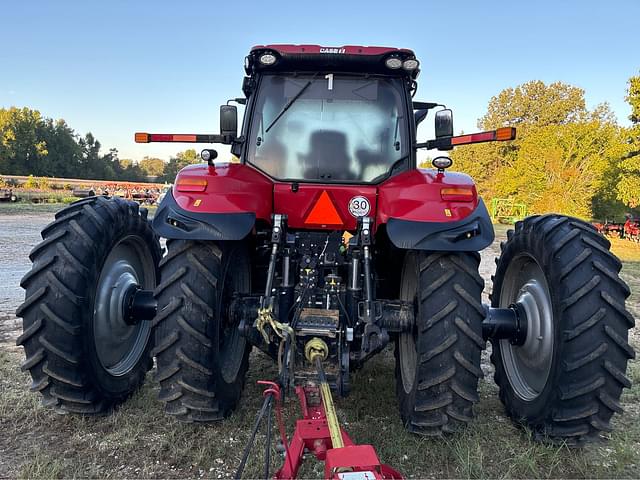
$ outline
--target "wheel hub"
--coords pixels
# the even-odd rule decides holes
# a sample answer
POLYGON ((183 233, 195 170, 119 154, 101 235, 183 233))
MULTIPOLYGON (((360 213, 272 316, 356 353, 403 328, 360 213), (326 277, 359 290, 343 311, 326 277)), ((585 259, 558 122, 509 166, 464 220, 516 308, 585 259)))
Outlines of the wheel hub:
POLYGON ((515 259, 506 272, 500 299, 501 307, 516 304, 525 314, 527 329, 526 339, 521 346, 513 345, 508 339, 502 339, 499 344, 506 373, 516 394, 525 401, 531 401, 539 396, 547 383, 553 360, 554 350, 553 313, 550 294, 544 272, 533 258, 525 256, 515 259))
POLYGON ((524 344, 518 349, 518 353, 524 364, 532 368, 541 368, 550 357, 553 347, 553 338, 551 328, 552 327, 550 305, 546 297, 543 286, 537 280, 531 280, 523 286, 517 299, 516 304, 520 305, 526 314, 527 334, 524 344))
POLYGON ((102 365, 111 375, 120 376, 129 372, 136 364, 145 350, 151 331, 150 322, 139 322, 131 324, 127 316, 132 293, 140 288, 152 289, 155 283, 155 272, 152 260, 141 239, 134 237, 126 237, 113 247, 103 265, 96 289, 93 320, 93 336, 98 359, 102 365))

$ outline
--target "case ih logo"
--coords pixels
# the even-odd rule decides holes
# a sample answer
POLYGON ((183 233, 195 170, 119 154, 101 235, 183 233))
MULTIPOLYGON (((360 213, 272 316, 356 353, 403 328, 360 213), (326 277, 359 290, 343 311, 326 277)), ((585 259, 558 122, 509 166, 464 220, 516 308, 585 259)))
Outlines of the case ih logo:
POLYGON ((321 47, 320 49, 320 53, 335 54, 343 54, 346 52, 345 48, 337 48, 325 47, 321 47))

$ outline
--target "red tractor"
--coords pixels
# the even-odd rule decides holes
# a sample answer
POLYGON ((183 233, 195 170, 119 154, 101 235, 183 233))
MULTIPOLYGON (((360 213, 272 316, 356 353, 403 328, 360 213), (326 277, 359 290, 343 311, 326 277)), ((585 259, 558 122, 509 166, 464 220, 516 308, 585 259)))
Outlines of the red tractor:
MULTIPOLYGON (((203 163, 182 169, 151 222, 135 202, 103 197, 85 198, 61 211, 42 232, 43 242, 32 250, 33 269, 21 280, 27 297, 16 313, 24 319, 25 364, 46 404, 63 412, 100 413, 125 400, 142 382, 155 356, 160 394, 167 413, 187 422, 220 421, 239 404, 252 347, 262 350, 280 365, 278 383, 267 390, 272 399, 294 386, 309 416, 333 424, 328 388, 344 397, 350 391, 350 373, 391 343, 395 344, 397 401, 402 420, 409 431, 432 436, 457 431, 472 419, 481 369, 481 353, 490 339, 496 382, 509 417, 530 427, 537 438, 582 443, 610 430, 611 415, 621 412, 620 395, 631 383, 625 375, 627 361, 635 355, 626 338, 635 321, 624 306, 630 290, 618 275, 622 263, 609 251, 609 242, 582 220, 554 214, 529 217, 517 223, 501 247, 489 306, 481 303, 484 282, 478 272, 481 251, 495 240, 488 212, 470 176, 448 170, 452 163, 446 155, 434 158, 433 169, 417 169, 416 149, 450 150, 457 145, 515 139, 513 127, 454 137, 451 111, 437 103, 414 101, 420 64, 411 50, 361 46, 268 45, 254 47, 245 60, 244 96, 231 101, 245 105, 244 120, 238 134, 236 106, 227 104, 220 108, 220 134, 135 134, 137 142, 187 142, 228 144, 240 163, 215 163, 216 151, 202 150, 203 163), (435 139, 421 143, 416 137, 417 125, 435 109, 435 139), (162 255, 158 237, 167 238, 167 252, 162 255), (325 412, 316 410, 320 393, 325 412)), ((345 461, 326 451, 341 440, 331 424, 321 443, 311 443, 301 432, 289 462, 306 447, 336 464, 345 461)), ((295 464, 287 462, 280 476, 295 476, 295 464)))

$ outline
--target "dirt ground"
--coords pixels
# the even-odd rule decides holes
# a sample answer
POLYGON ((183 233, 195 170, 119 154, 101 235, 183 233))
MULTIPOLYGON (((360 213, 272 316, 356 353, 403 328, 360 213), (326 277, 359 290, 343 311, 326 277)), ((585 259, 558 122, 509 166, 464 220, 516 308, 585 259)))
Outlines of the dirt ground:
MULTIPOLYGON (((22 328, 13 313, 24 297, 18 281, 30 268, 28 253, 40 240, 39 231, 52 220, 55 207, 9 208, 0 205, 0 477, 41 478, 95 477, 102 478, 226 478, 233 475, 261 401, 257 379, 272 379, 276 373, 272 363, 259 353, 253 353, 247 386, 239 409, 226 422, 209 426, 184 425, 163 414, 150 376, 142 390, 116 412, 104 417, 61 416, 40 406, 38 395, 29 392, 30 379, 19 368, 23 353, 14 343, 22 328)), ((481 401, 476 409, 477 417, 465 433, 443 439, 426 439, 409 434, 403 429, 397 411, 394 391, 393 354, 390 348, 354 375, 352 396, 337 401, 341 422, 358 443, 373 443, 382 459, 411 478, 640 478, 640 361, 631 361, 627 372, 635 385, 623 395, 624 415, 616 417, 611 438, 605 443, 577 450, 534 443, 527 432, 513 425, 507 418, 497 396, 487 352, 483 354, 484 379, 480 382, 481 401)), ((627 305, 637 319, 640 315, 640 246, 619 240, 613 246, 624 261, 622 275, 633 291, 627 305)), ((496 242, 482 253, 481 273, 486 282, 485 301, 491 287, 490 277, 501 240, 506 237, 506 228, 498 227, 496 242)), ((262 470, 262 456, 258 452, 249 462, 245 477, 259 477, 262 470)), ((322 474, 319 464, 309 461, 302 475, 316 478, 322 474)), ((632 344, 637 351, 640 344, 637 331, 632 331, 632 344)), ((262 451, 264 435, 259 433, 256 451, 262 451)), ((288 408, 294 416, 298 408, 288 408)), ((271 461, 278 466, 280 456, 271 461)))

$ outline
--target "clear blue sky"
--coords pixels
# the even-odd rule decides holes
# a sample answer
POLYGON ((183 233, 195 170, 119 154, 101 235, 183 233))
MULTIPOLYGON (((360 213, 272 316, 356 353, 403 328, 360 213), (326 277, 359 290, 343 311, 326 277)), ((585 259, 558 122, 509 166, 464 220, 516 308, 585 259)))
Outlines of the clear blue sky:
MULTIPOLYGON (((490 98, 501 90, 536 78, 548 82, 559 80, 584 88, 589 107, 608 101, 622 124, 626 124, 630 111, 624 100, 627 78, 640 72, 640 0, 528 1, 358 1, 182 1, 13 1, 3 2, 0 13, 0 107, 26 106, 40 110, 46 117, 63 118, 79 133, 93 132, 105 149, 118 147, 121 158, 139 159, 146 155, 166 158, 188 146, 179 144, 136 145, 132 140, 134 131, 166 133, 215 133, 218 129, 218 106, 228 98, 240 95, 244 57, 253 44, 276 43, 315 43, 330 46, 349 44, 407 47, 415 50, 422 67, 416 99, 441 101, 454 109, 456 130, 473 131, 490 98)), ((425 140, 430 131, 420 131, 425 140)))

